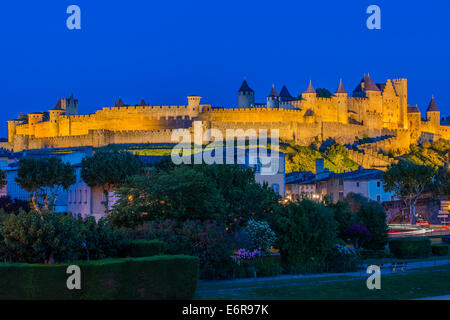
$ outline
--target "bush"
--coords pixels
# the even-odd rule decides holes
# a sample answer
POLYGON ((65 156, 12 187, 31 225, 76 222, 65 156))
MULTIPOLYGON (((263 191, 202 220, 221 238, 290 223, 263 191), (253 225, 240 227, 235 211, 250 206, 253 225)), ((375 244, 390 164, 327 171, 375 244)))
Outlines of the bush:
POLYGON ((252 242, 252 246, 247 249, 260 249, 264 253, 268 252, 276 240, 276 236, 266 221, 261 221, 249 220, 246 227, 246 230, 248 233, 252 242))
POLYGON ((330 253, 326 260, 326 270, 322 271, 337 273, 350 272, 358 270, 360 260, 355 252, 345 247, 346 246, 337 245, 330 253))
POLYGON ((84 220, 80 216, 76 218, 69 214, 49 212, 42 215, 34 211, 26 212, 22 211, 17 215, 10 215, 0 223, 0 231, 3 241, 0 241, 0 257, 9 262, 36 263, 48 263, 90 259, 99 259, 117 256, 127 243, 122 232, 110 228, 103 219, 98 224, 92 216, 84 220))
POLYGON ((333 217, 333 212, 328 208, 321 204, 308 200, 303 201, 290 204, 280 209, 273 217, 272 226, 278 236, 277 246, 280 250, 283 268, 287 271, 293 273, 303 272, 305 265, 316 265, 323 263, 334 247, 337 239, 337 225, 333 217))
POLYGON ((192 299, 197 285, 198 269, 199 262, 197 258, 188 256, 155 256, 155 257, 111 259, 76 263, 81 269, 81 290, 67 290, 66 281, 69 276, 66 271, 69 264, 55 264, 51 265, 33 264, 22 264, 0 263, 0 300, 7 299, 31 299, 41 300, 92 299, 98 300, 109 299, 192 299))
POLYGON ((425 238, 419 239, 421 238, 407 238, 403 239, 393 239, 389 241, 389 247, 391 252, 394 257, 399 258, 422 258, 430 256, 431 252, 431 241, 425 238))
POLYGON ((160 240, 136 240, 132 241, 126 255, 130 257, 148 257, 156 255, 160 255, 164 253, 164 249, 165 243, 160 240))
POLYGON ((359 224, 366 226, 372 236, 369 241, 365 242, 362 247, 365 249, 378 250, 382 250, 388 242, 388 227, 386 223, 386 213, 382 205, 376 202, 370 200, 358 194, 350 193, 347 196, 353 211, 356 212, 356 219, 359 224))
POLYGON ((449 253, 449 246, 446 244, 435 244, 437 245, 432 245, 431 250, 432 248, 432 254, 438 256, 447 256, 449 253))
POLYGON ((158 222, 150 222, 141 227, 137 230, 130 232, 130 237, 140 239, 145 239, 149 240, 158 239, 165 243, 165 252, 168 254, 184 254, 196 256, 200 258, 200 279, 231 279, 233 276, 233 261, 230 256, 233 254, 233 237, 225 228, 212 221, 189 221, 179 222, 172 220, 165 220, 158 222))

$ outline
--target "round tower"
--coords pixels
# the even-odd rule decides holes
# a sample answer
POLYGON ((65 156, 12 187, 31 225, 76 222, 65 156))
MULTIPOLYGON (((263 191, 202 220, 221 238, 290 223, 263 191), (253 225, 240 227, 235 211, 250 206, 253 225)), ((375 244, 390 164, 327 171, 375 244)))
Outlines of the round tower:
POLYGON ((278 108, 279 106, 280 97, 277 91, 276 90, 274 85, 273 84, 272 88, 267 97, 267 108, 278 108))
POLYGON ((200 105, 201 97, 196 95, 191 95, 187 97, 188 101, 188 105, 187 107, 191 118, 197 117, 200 112, 200 105))
POLYGON ((244 80, 238 92, 238 107, 241 108, 249 108, 254 106, 255 100, 255 92, 248 85, 246 81, 247 80, 244 80))
POLYGON ((432 96, 432 98, 430 102, 426 112, 427 116, 427 120, 429 121, 431 125, 431 129, 432 129, 434 133, 439 133, 440 127, 440 112, 435 101, 434 96, 432 96))
POLYGON ((344 87, 341 79, 338 87, 334 94, 337 100, 337 121, 341 123, 347 124, 348 122, 348 96, 347 92, 344 87))

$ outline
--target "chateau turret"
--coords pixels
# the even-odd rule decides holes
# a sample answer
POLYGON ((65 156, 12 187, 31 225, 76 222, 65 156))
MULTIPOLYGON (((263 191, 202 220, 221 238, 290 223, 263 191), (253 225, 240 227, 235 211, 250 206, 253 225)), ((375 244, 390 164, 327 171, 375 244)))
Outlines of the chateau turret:
POLYGON ((347 91, 346 91, 341 79, 338 87, 336 91, 335 92, 335 96, 337 100, 337 121, 344 124, 348 123, 348 96, 347 91))
POLYGON ((434 133, 439 133, 440 123, 440 112, 435 101, 434 96, 432 96, 432 98, 430 102, 426 112, 427 116, 427 120, 431 123, 431 127, 434 133))
POLYGON ((255 102, 254 92, 248 85, 246 81, 247 80, 244 80, 238 92, 238 107, 241 108, 249 108, 254 106, 255 102))
POLYGON ((198 116, 201 111, 200 105, 201 97, 196 95, 192 95, 187 97, 188 99, 188 109, 191 118, 196 117, 198 116))
POLYGON ((280 97, 276 90, 274 85, 273 84, 272 88, 267 97, 267 108, 278 108, 279 106, 280 97))

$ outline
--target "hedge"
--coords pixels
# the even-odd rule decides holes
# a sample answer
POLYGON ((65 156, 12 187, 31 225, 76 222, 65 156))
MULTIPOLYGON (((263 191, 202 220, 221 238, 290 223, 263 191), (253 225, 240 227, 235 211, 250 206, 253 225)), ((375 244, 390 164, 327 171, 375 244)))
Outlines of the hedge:
POLYGON ((148 257, 157 255, 161 255, 164 253, 165 243, 160 240, 133 240, 125 256, 132 257, 148 257))
POLYGON ((449 246, 446 244, 435 244, 437 245, 432 245, 432 251, 433 255, 442 256, 447 256, 449 253, 449 246))
POLYGON ((50 265, 38 264, 22 264, 0 263, 0 300, 8 300, 12 299, 19 300, 56 300, 79 299, 99 300, 108 299, 119 299, 123 300, 136 299, 192 299, 196 289, 198 277, 199 261, 197 257, 178 255, 172 256, 156 256, 152 257, 111 259, 92 261, 82 261, 64 264, 54 264, 50 265), (78 265, 81 270, 81 290, 67 290, 66 282, 69 276, 66 272, 68 265, 78 265))
POLYGON ((427 257, 431 255, 431 241, 426 238, 404 238, 400 239, 393 239, 389 241, 389 245, 390 251, 394 257, 399 258, 422 258, 427 257))

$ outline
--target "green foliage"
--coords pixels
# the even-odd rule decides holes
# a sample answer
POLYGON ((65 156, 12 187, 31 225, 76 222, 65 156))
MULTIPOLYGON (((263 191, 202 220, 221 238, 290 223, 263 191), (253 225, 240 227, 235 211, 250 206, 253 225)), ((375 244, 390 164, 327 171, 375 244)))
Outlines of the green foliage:
POLYGON ((256 262, 243 260, 239 261, 239 263, 235 263, 234 268, 234 278, 251 278, 255 277, 266 277, 279 275, 282 271, 280 257, 279 255, 271 255, 269 256, 264 256, 257 260, 256 262))
POLYGON ((307 171, 316 172, 316 159, 320 158, 324 158, 324 166, 331 171, 340 172, 351 169, 354 170, 358 168, 358 164, 353 161, 349 158, 347 149, 341 145, 336 144, 329 147, 322 152, 319 151, 316 144, 307 147, 303 146, 294 146, 290 145, 287 150, 282 151, 287 153, 285 168, 287 174, 288 173, 298 171, 307 171))
POLYGON ((120 199, 116 204, 109 218, 112 223, 117 226, 134 227, 147 220, 176 219, 180 221, 195 219, 204 220, 212 219, 236 229, 246 224, 250 218, 261 219, 273 213, 273 207, 278 205, 279 196, 266 185, 261 186, 254 179, 254 170, 228 165, 200 165, 190 166, 186 165, 174 166, 163 165, 145 175, 133 177, 118 192, 120 199))
POLYGON ((200 279, 232 279, 234 263, 231 258, 233 251, 233 240, 232 235, 214 221, 187 221, 165 220, 160 222, 155 221, 147 222, 137 230, 130 232, 130 236, 135 238, 148 240, 159 239, 165 243, 165 252, 168 254, 186 254, 196 256, 200 258, 200 279))
POLYGON ((81 261, 76 263, 81 269, 82 280, 81 290, 68 290, 66 284, 68 275, 66 271, 69 264, 44 265, 40 264, 10 264, 0 263, 0 299, 13 299, 50 300, 87 299, 92 300, 115 299, 135 300, 140 299, 184 299, 182 300, 193 299, 198 280, 198 268, 199 262, 197 258, 188 256, 157 256, 153 257, 113 259, 94 261, 81 261))
POLYGON ((57 197, 61 189, 67 190, 70 186, 76 182, 75 169, 68 163, 63 163, 61 159, 54 157, 44 159, 30 158, 22 158, 19 162, 18 171, 16 181, 22 188, 30 193, 30 198, 33 209, 41 213, 45 210, 52 210, 57 197))
POLYGON ((341 245, 336 245, 326 258, 325 270, 321 270, 328 272, 337 273, 350 272, 358 270, 359 265, 360 261, 358 257, 355 253, 341 245))
POLYGON ((30 202, 17 199, 13 199, 12 200, 10 196, 2 196, 4 197, 0 197, 0 209, 3 209, 5 213, 19 213, 20 209, 24 210, 25 211, 29 211, 30 209, 29 203, 30 202))
POLYGON ((365 249, 380 250, 384 248, 388 241, 388 227, 386 223, 386 213, 383 207, 380 203, 370 200, 358 194, 349 193, 347 196, 348 200, 352 205, 356 214, 356 222, 367 227, 371 235, 370 240, 365 242, 362 247, 365 249))
POLYGON ((422 258, 427 257, 431 255, 431 241, 426 238, 403 238, 399 239, 393 239, 389 241, 389 246, 390 250, 394 257, 399 258, 422 258))
POLYGON ((330 98, 332 95, 330 91, 328 89, 324 88, 317 88, 316 91, 316 96, 320 98, 330 98))
POLYGON ((133 227, 141 222, 144 215, 146 220, 174 219, 181 221, 192 219, 206 220, 211 219, 220 219, 225 215, 226 203, 217 189, 215 184, 203 174, 188 166, 178 166, 169 172, 164 171, 149 172, 149 174, 144 176, 136 176, 127 182, 124 187, 116 192, 121 196, 113 209, 109 219, 114 225, 119 226, 133 227))
POLYGON ((356 215, 351 211, 348 201, 339 201, 335 203, 330 202, 326 205, 332 210, 334 215, 334 219, 337 223, 338 227, 338 231, 337 236, 344 241, 347 240, 348 236, 345 231, 351 226, 354 225, 357 221, 356 215))
POLYGON ((81 166, 82 166, 81 175, 82 179, 90 186, 102 186, 105 197, 105 201, 104 204, 107 211, 108 209, 108 192, 113 188, 120 187, 129 177, 143 173, 144 165, 139 157, 128 152, 110 151, 101 150, 96 152, 91 156, 88 156, 82 159, 81 166))
POLYGON ((337 232, 337 225, 333 218, 333 212, 322 204, 307 200, 299 202, 292 203, 280 209, 278 213, 272 218, 271 224, 277 235, 278 235, 277 246, 280 250, 283 266, 287 271, 295 273, 302 269, 306 265, 323 263, 326 259, 333 249, 336 242, 337 232))
POLYGON ((127 251, 126 256, 133 257, 148 257, 156 255, 161 255, 164 253, 165 243, 160 240, 156 239, 154 240, 136 240, 132 241, 128 250, 127 251))
POLYGON ((435 180, 435 191, 440 194, 443 195, 450 195, 450 168, 449 164, 446 164, 446 165, 440 168, 439 169, 438 173, 435 180))
POLYGON ((39 263, 47 263, 71 261, 81 259, 98 259, 116 255, 127 243, 121 232, 112 229, 102 220, 97 224, 92 216, 84 221, 81 217, 75 218, 71 215, 51 212, 42 215, 34 211, 26 212, 22 211, 17 215, 9 215, 0 223, 0 232, 2 239, 0 243, 0 255, 4 260, 14 262, 39 263))
POLYGON ((249 220, 246 226, 246 230, 248 233, 252 241, 252 247, 245 249, 260 249, 262 253, 267 253, 273 245, 276 240, 276 235, 270 227, 268 223, 264 221, 249 220))
POLYGON ((449 246, 446 244, 434 244, 436 245, 432 245, 431 250, 432 248, 432 254, 438 256, 447 256, 449 253, 449 246))

